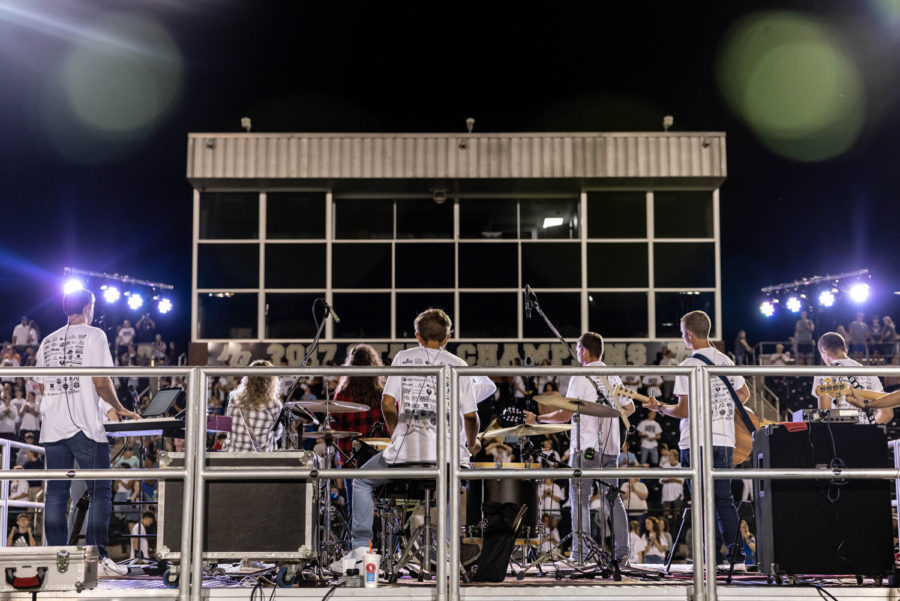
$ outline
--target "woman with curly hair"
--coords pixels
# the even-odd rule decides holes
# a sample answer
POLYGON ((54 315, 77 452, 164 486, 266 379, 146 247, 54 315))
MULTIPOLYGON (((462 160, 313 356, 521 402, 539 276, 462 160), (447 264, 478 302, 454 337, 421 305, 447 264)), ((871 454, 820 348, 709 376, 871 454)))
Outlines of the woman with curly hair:
MULTIPOLYGON (((232 429, 222 446, 223 451, 239 452, 262 451, 273 451, 281 428, 277 421, 282 409, 282 404, 276 394, 276 384, 277 378, 269 376, 247 376, 242 378, 241 382, 231 395, 226 413, 232 420, 232 429)), ((269 361, 258 360, 251 363, 249 367, 273 367, 269 361)))
MULTIPOLYGON (((342 376, 339 380, 334 397, 334 401, 348 401, 367 405, 370 409, 364 412, 336 414, 333 424, 334 429, 360 432, 362 438, 379 437, 389 437, 389 432, 385 429, 381 409, 381 401, 385 380, 380 376, 342 376)), ((383 366, 379 353, 369 345, 359 343, 348 351, 344 366, 362 367, 383 366)), ((350 439, 340 439, 338 443, 343 453, 352 453, 350 439)))

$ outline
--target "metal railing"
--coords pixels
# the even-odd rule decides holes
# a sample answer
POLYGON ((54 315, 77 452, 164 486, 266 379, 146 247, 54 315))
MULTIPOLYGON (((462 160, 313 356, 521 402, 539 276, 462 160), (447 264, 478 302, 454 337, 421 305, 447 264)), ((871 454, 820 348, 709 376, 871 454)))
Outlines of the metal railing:
MULTIPOLYGON (((900 367, 825 368, 821 366, 797 367, 642 367, 483 368, 475 367, 449 367, 449 379, 444 367, 368 368, 254 368, 254 375, 420 375, 437 377, 436 399, 439 406, 449 406, 450 424, 447 411, 437 411, 437 431, 448 434, 437 437, 437 466, 431 469, 405 468, 374 470, 272 468, 252 471, 253 479, 325 479, 362 477, 419 478, 435 479, 437 514, 437 570, 436 593, 438 601, 459 600, 459 538, 447 534, 459 532, 459 496, 447 495, 450 475, 455 489, 460 480, 521 479, 521 473, 511 469, 461 470, 459 452, 459 377, 496 374, 512 376, 555 375, 559 376, 653 374, 689 377, 689 398, 700 400, 689 404, 692 460, 690 468, 651 468, 529 469, 528 478, 690 478, 695 481, 692 514, 700 517, 703 528, 693 528, 694 598, 717 600, 716 584, 714 486, 715 479, 854 479, 859 478, 900 479, 900 469, 712 469, 711 380, 721 375, 765 376, 770 375, 813 376, 826 372, 830 375, 900 375, 900 367), (450 398, 445 397, 449 386, 450 398)), ((178 595, 182 601, 202 599, 202 544, 205 525, 203 512, 206 480, 247 478, 248 472, 237 467, 206 467, 206 378, 247 374, 248 368, 198 367, 192 368, 9 368, 4 371, 13 376, 94 376, 105 375, 150 377, 164 375, 186 375, 188 396, 184 469, 44 470, 40 476, 43 480, 108 479, 123 477, 142 479, 178 478, 184 481, 181 541, 181 563, 191 574, 182 573, 178 595)), ((21 470, 0 470, 0 479, 21 478, 21 470)))
MULTIPOLYGON (((20 508, 43 509, 45 503, 22 500, 12 500, 8 497, 11 480, 3 479, 0 483, 0 534, 0 547, 5 547, 7 542, 7 533, 9 526, 8 520, 10 507, 20 508)), ((30 450, 40 454, 44 454, 44 447, 33 445, 22 442, 4 439, 0 439, 0 452, 2 452, 2 463, 0 467, 4 471, 16 471, 11 469, 11 448, 18 448, 22 452, 30 450)), ((21 470, 17 479, 26 480, 33 479, 26 477, 29 473, 33 474, 33 470, 21 470)), ((46 539, 42 535, 42 541, 46 539)))

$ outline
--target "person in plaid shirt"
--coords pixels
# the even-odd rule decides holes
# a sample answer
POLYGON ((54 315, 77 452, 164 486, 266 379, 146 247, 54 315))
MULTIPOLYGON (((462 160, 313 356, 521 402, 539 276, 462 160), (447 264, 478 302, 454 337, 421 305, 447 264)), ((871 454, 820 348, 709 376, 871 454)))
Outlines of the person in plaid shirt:
MULTIPOLYGON (((356 377, 342 376, 338 383, 334 397, 334 401, 345 401, 365 404, 371 408, 367 411, 352 413, 342 413, 334 414, 333 429, 358 432, 364 438, 388 435, 384 426, 381 405, 384 384, 382 376, 368 377, 356 377)), ((378 352, 369 345, 360 344, 350 348, 344 366, 383 366, 378 352)), ((351 439, 339 439, 337 442, 343 454, 349 456, 352 452, 351 439)))
MULTIPOLYGON (((245 376, 238 387, 232 394, 225 414, 232 418, 232 429, 222 446, 222 451, 240 452, 263 451, 273 451, 281 428, 278 418, 281 413, 283 405, 276 395, 276 378, 268 376, 245 376)), ((269 361, 255 360, 249 367, 273 367, 269 361)))

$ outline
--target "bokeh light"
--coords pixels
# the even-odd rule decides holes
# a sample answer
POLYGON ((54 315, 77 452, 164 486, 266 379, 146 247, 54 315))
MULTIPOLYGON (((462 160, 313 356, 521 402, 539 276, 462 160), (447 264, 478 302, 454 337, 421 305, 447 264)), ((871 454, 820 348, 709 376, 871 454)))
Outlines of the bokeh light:
POLYGON ((121 294, 119 290, 114 286, 103 286, 103 296, 105 301, 110 304, 114 303, 120 298, 121 294))
POLYGON ((791 296, 786 301, 785 305, 790 312, 796 313, 800 311, 802 307, 802 303, 800 299, 795 296, 791 296))
POLYGON ((870 289, 869 285, 864 283, 858 283, 851 286, 849 290, 849 294, 852 300, 857 303, 865 302, 869 298, 870 289))
POLYGON ((133 292, 128 295, 128 299, 127 304, 132 310, 136 310, 140 308, 143 304, 143 297, 138 293, 133 292))
POLYGON ((760 306, 760 311, 765 317, 769 318, 773 316, 775 312, 775 308, 774 304, 770 301, 763 301, 760 306))
POLYGON ((169 312, 173 307, 172 302, 167 298, 163 298, 158 301, 157 309, 160 314, 165 314, 169 312))
POLYGON ((819 296, 819 303, 824 307, 832 307, 835 301, 835 297, 832 291, 827 290, 821 292, 819 296))
POLYGON ((793 12, 774 11, 754 14, 739 21, 728 35, 718 60, 717 73, 721 91, 734 112, 747 123, 765 145, 779 155, 801 161, 821 161, 847 152, 859 136, 865 122, 865 91, 861 75, 849 51, 829 27, 816 19, 793 12))

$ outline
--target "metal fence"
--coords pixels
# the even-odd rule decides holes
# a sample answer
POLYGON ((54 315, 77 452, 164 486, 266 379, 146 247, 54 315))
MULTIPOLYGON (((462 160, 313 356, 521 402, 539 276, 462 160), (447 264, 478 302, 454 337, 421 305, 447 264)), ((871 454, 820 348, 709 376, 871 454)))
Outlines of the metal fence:
MULTIPOLYGON (((202 582, 204 482, 211 479, 241 479, 252 475, 253 479, 325 479, 362 477, 423 478, 436 479, 437 541, 447 541, 449 532, 459 532, 459 496, 448 494, 448 474, 456 488, 461 480, 522 478, 515 470, 462 470, 456 444, 459 439, 459 377, 481 375, 535 376, 658 374, 689 377, 689 398, 700 400, 689 404, 692 457, 701 457, 688 468, 643 468, 541 469, 529 470, 528 478, 690 478, 701 486, 694 486, 692 513, 702 519, 703 528, 693 528, 694 598, 716 600, 716 554, 703 551, 715 549, 714 480, 719 479, 828 479, 859 478, 900 479, 899 469, 712 469, 711 382, 714 377, 732 375, 757 376, 777 375, 816 376, 827 370, 828 375, 855 375, 900 376, 900 367, 826 368, 820 367, 642 367, 483 368, 459 367, 436 367, 373 368, 255 368, 253 374, 276 376, 399 375, 436 376, 436 395, 439 406, 449 406, 449 411, 437 411, 437 431, 448 433, 437 438, 437 466, 431 469, 405 468, 374 470, 270 468, 251 472, 235 467, 206 467, 206 381, 210 377, 247 375, 247 368, 198 367, 192 368, 124 368, 108 369, 86 368, 11 368, 4 371, 12 376, 94 376, 107 375, 148 377, 175 375, 187 377, 188 404, 186 413, 185 468, 84 470, 44 470, 41 479, 91 479, 125 477, 143 479, 171 478, 184 480, 181 541, 181 565, 191 572, 181 574, 178 597, 183 601, 200 601, 203 587, 189 584, 202 582), (450 398, 445 397, 449 386, 450 398)), ((450 536, 449 545, 437 544, 437 600, 459 599, 459 537, 450 536)), ((0 471, 3 480, 21 477, 21 472, 7 469, 0 471)))

